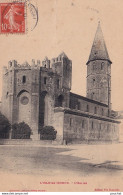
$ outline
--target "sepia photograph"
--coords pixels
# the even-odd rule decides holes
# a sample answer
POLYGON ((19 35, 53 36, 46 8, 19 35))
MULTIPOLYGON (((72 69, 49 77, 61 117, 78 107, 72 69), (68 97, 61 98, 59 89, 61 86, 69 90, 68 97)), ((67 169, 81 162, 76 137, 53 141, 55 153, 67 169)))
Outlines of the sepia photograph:
POLYGON ((0 188, 0 192, 122 192, 123 190, 123 91, 123 67, 122 63, 123 57, 123 13, 122 8, 123 4, 122 0, 51 0, 0 0, 0 173, 1 177, 0 188))

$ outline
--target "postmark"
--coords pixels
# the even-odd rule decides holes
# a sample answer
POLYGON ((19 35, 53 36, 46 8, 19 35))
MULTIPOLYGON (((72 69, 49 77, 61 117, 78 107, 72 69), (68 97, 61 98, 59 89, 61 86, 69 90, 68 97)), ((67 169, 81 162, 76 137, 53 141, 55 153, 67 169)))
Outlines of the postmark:
POLYGON ((29 1, 31 0, 27 0, 27 8, 30 15, 30 27, 27 28, 32 31, 36 28, 36 27, 38 23, 38 9, 35 5, 34 2, 29 1))
POLYGON ((0 3, 0 32, 3 33, 25 33, 25 3, 23 2, 12 2, 10 3, 0 3))

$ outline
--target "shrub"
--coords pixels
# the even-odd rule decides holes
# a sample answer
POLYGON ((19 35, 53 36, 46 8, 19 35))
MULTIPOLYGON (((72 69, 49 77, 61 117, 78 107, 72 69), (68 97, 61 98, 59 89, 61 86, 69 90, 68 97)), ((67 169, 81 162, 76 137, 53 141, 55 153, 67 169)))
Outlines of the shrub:
POLYGON ((46 140, 52 140, 56 139, 56 135, 57 131, 55 130, 53 126, 47 126, 40 128, 40 138, 46 140))
POLYGON ((28 124, 24 123, 26 122, 23 122, 19 123, 14 123, 12 126, 12 132, 18 134, 31 134, 31 129, 28 124))
POLYGON ((0 133, 8 133, 10 131, 11 127, 11 125, 8 119, 1 113, 0 114, 0 133))
POLYGON ((29 126, 29 125, 24 122, 20 122, 22 123, 16 123, 12 125, 12 139, 30 139, 31 131, 30 127, 29 126))

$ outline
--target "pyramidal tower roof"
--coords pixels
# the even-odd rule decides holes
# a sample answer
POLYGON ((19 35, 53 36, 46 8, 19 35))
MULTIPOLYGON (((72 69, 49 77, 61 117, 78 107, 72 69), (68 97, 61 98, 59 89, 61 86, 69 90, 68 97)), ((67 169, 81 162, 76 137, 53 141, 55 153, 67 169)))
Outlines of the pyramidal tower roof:
POLYGON ((68 58, 66 54, 64 53, 66 52, 62 52, 58 57, 64 57, 68 58))
POLYGON ((93 43, 90 54, 87 64, 91 61, 96 60, 100 60, 98 59, 103 60, 108 60, 111 64, 111 61, 109 57, 108 53, 104 39, 103 34, 101 28, 100 23, 99 21, 97 29, 93 43))

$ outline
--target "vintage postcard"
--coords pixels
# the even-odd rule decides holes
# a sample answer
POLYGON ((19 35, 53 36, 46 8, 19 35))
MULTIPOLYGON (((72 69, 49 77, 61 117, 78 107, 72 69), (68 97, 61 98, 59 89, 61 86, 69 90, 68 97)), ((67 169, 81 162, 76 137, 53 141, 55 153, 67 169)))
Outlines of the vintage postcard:
POLYGON ((123 192, 123 91, 123 67, 122 63, 123 57, 123 13, 122 9, 123 5, 123 0, 92 0, 0 0, 0 98, 0 173, 1 177, 0 188, 0 192, 106 192, 123 192))

